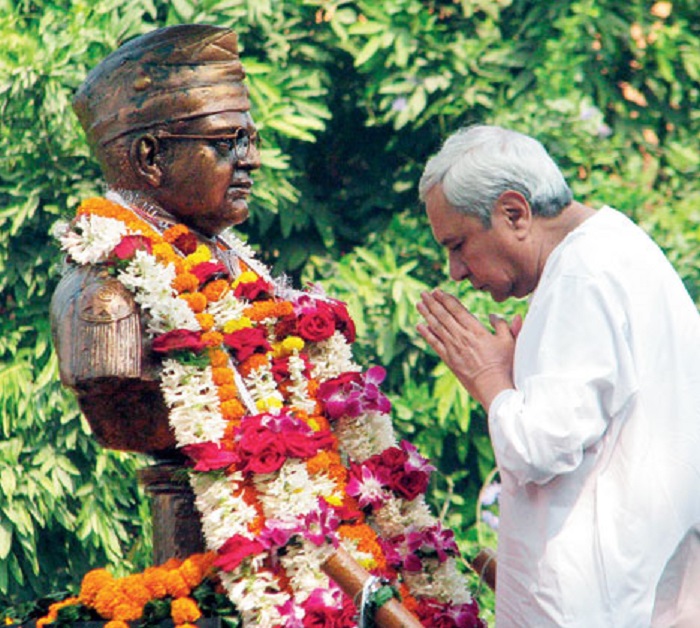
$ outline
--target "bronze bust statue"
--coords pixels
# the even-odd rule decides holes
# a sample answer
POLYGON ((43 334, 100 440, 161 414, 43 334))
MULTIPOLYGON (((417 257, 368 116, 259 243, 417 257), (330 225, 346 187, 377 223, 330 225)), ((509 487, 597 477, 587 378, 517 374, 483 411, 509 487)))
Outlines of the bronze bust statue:
MULTIPOLYGON (((245 75, 238 56, 236 34, 228 29, 202 25, 182 25, 157 30, 123 45, 92 70, 75 96, 74 107, 92 149, 100 163, 108 187, 152 223, 185 223, 216 251, 215 236, 224 229, 244 221, 248 214, 247 201, 252 184, 250 172, 260 166, 256 128, 249 112, 250 104, 243 80, 245 75)), ((171 452, 174 444, 158 383, 157 365, 147 345, 137 304, 119 282, 90 267, 82 266, 69 272, 56 290, 51 307, 52 326, 59 359, 62 382, 77 392, 79 404, 99 442, 109 448, 150 453, 171 452)))

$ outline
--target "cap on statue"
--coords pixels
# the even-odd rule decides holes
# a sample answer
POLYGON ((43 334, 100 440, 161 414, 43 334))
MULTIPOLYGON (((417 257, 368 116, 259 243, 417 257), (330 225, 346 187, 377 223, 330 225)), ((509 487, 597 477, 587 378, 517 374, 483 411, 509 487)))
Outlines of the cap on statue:
POLYGON ((78 90, 73 101, 73 107, 91 145, 104 144, 125 134, 155 125, 233 110, 244 111, 249 109, 248 92, 242 81, 246 77, 238 55, 237 34, 227 28, 196 24, 186 24, 162 28, 131 40, 109 55, 90 72, 78 90))

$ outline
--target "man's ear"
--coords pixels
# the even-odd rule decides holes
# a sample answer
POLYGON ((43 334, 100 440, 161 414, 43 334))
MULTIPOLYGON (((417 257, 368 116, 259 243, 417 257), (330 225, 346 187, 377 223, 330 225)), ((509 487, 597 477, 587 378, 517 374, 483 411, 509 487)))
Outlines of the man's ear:
POLYGON ((525 237, 529 231, 531 227, 533 217, 531 208, 528 202, 521 193, 513 190, 507 190, 500 195, 496 202, 494 209, 493 216, 498 216, 503 220, 505 220, 509 228, 513 229, 518 237, 525 237))
POLYGON ((131 144, 129 157, 134 171, 136 175, 153 187, 159 187, 163 176, 163 172, 160 165, 161 161, 160 156, 161 145, 156 137, 150 134, 144 134, 136 138, 131 144))

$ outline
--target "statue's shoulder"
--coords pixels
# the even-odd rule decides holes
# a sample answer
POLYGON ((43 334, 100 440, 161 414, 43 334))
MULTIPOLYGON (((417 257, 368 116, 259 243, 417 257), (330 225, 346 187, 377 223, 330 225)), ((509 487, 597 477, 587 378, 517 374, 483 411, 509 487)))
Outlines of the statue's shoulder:
POLYGON ((146 370, 144 341, 140 309, 133 296, 121 283, 102 268, 87 265, 72 267, 65 273, 53 295, 50 310, 51 326, 59 361, 61 378, 64 384, 75 387, 88 380, 94 380, 103 377, 142 377, 146 370))

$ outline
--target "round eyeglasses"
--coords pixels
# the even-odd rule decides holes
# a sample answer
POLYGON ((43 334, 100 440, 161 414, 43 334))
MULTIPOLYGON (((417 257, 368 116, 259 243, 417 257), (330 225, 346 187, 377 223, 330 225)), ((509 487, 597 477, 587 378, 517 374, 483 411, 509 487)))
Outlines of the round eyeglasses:
POLYGON ((238 128, 235 133, 229 134, 177 134, 166 131, 159 131, 153 135, 160 139, 189 140, 203 140, 218 143, 222 143, 226 145, 228 151, 234 155, 237 161, 248 159, 252 146, 259 150, 261 142, 261 137, 257 131, 251 132, 243 128, 238 128))

